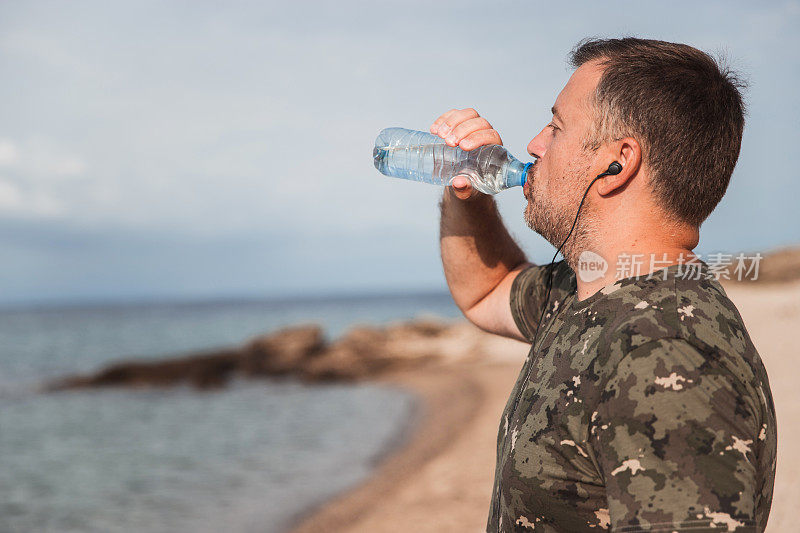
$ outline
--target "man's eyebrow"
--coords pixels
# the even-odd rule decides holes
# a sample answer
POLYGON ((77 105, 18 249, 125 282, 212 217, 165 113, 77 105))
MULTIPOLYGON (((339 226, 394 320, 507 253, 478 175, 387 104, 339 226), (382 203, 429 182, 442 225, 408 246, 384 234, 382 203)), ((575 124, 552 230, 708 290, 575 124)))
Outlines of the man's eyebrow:
POLYGON ((563 124, 565 122, 559 113, 555 106, 554 105, 551 109, 551 111, 552 115, 556 118, 563 124))

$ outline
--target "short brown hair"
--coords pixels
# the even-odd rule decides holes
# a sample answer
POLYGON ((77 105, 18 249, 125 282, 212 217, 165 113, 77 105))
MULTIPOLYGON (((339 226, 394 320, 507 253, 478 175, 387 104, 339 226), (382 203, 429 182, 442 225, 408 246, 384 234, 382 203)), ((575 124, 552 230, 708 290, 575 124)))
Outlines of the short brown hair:
POLYGON ((708 217, 724 195, 739 154, 744 124, 745 107, 740 90, 746 85, 736 73, 724 67, 708 54, 688 45, 629 37, 618 39, 585 39, 577 44, 569 57, 574 68, 597 59, 604 68, 594 96, 597 119, 596 130, 585 143, 586 148, 597 149, 601 143, 630 136, 638 140, 643 152, 643 160, 651 170, 651 187, 666 211, 681 221, 698 226, 708 217))

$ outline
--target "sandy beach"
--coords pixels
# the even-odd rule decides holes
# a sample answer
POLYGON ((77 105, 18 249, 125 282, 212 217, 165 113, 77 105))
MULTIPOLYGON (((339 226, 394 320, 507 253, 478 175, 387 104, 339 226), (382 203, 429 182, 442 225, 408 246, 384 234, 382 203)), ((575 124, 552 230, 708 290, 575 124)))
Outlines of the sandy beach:
MULTIPOLYGON (((385 383, 406 388, 420 396, 422 404, 412 435, 377 467, 372 477, 359 486, 329 502, 307 516, 300 517, 293 533, 308 533, 315 531, 370 532, 431 531, 485 531, 495 460, 495 442, 500 415, 529 347, 520 343, 500 340, 486 345, 480 357, 447 362, 435 367, 393 373, 380 379, 385 383)), ((779 284, 743 283, 724 285, 728 294, 740 310, 750 334, 766 365, 777 410, 779 443, 775 493, 767 531, 773 533, 791 531, 796 527, 792 511, 800 499, 800 459, 791 453, 792 443, 800 439, 800 394, 797 387, 800 365, 795 359, 794 332, 800 331, 800 281, 779 284)))

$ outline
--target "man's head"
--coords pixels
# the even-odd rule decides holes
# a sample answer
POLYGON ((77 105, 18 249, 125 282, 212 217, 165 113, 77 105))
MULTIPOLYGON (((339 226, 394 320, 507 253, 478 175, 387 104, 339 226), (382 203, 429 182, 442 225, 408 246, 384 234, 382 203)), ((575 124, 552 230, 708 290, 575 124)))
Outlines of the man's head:
POLYGON ((744 122, 744 104, 739 90, 743 84, 734 74, 718 65, 708 54, 686 45, 633 38, 581 41, 571 53, 571 62, 576 69, 553 106, 553 120, 529 144, 527 151, 538 158, 525 192, 529 202, 526 212, 527 224, 557 246, 566 237, 584 191, 594 176, 604 171, 615 159, 623 165, 623 173, 600 180, 593 187, 599 198, 587 197, 574 243, 592 241, 592 231, 600 231, 599 219, 610 215, 602 200, 637 194, 642 196, 626 206, 659 211, 659 215, 676 225, 698 228, 719 202, 724 194, 739 153, 744 122))

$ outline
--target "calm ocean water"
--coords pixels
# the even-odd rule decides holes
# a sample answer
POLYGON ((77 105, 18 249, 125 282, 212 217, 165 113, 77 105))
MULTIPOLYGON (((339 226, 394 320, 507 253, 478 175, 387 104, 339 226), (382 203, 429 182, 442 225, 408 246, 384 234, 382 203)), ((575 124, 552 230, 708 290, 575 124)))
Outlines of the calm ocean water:
POLYGON ((219 392, 196 392, 187 388, 156 390, 106 390, 39 394, 34 388, 44 380, 68 373, 90 371, 119 358, 152 357, 241 343, 249 337, 299 322, 319 322, 333 338, 355 322, 376 324, 428 314, 454 318, 458 313, 447 294, 294 301, 258 301, 117 305, 8 310, 0 311, 0 532, 127 532, 282 531, 310 506, 319 503, 365 478, 376 461, 402 438, 404 427, 412 422, 416 400, 401 390, 371 385, 335 385, 307 386, 288 381, 240 381, 219 392))

